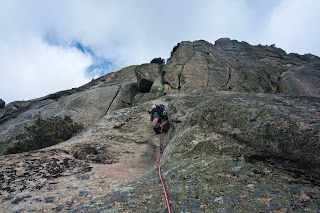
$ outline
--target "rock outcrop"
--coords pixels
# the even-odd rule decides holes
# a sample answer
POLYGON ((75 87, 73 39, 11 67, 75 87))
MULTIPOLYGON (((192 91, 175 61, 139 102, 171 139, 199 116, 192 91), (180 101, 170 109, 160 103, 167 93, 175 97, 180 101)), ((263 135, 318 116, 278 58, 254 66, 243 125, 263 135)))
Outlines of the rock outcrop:
POLYGON ((152 130, 148 111, 154 103, 165 103, 168 107, 170 129, 162 135, 163 143, 161 167, 174 212, 319 212, 320 190, 320 58, 312 55, 287 54, 282 50, 273 46, 253 46, 247 43, 223 38, 212 44, 205 41, 184 41, 175 46, 167 64, 163 65, 151 63, 128 67, 116 72, 107 74, 80 87, 28 101, 10 103, 0 110, 0 152, 15 142, 15 136, 39 114, 45 117, 69 115, 76 121, 84 124, 85 129, 69 140, 54 146, 30 152, 0 157, 0 204, 3 211, 10 212, 28 211, 47 212, 166 212, 166 204, 156 165, 159 148, 159 138, 152 130))
POLYGON ((150 63, 148 64, 143 64, 135 68, 135 71, 137 78, 138 87, 140 92, 144 92, 144 93, 148 92, 152 92, 163 89, 162 83, 163 84, 162 76, 162 72, 161 65, 159 64, 154 63, 150 63))
POLYGON ((4 108, 0 110, 0 153, 4 152, 6 148, 13 144, 17 135, 23 131, 24 126, 32 123, 36 118, 38 114, 44 117, 70 115, 74 121, 81 123, 86 127, 87 126, 103 117, 107 113, 119 109, 130 106, 132 100, 137 92, 136 85, 136 78, 134 70, 136 66, 130 66, 117 72, 108 74, 93 81, 79 88, 77 88, 52 94, 41 98, 28 101, 19 101, 10 103, 4 108))
POLYGON ((241 42, 224 38, 216 41, 214 45, 202 40, 193 42, 180 42, 174 49, 171 54, 171 58, 164 68, 164 82, 174 89, 178 89, 184 91, 198 89, 208 89, 217 91, 254 92, 282 93, 294 95, 320 96, 319 89, 320 81, 319 62, 319 58, 310 54, 302 56, 295 54, 287 54, 282 50, 276 47, 259 45, 253 46, 245 42, 241 42))
POLYGON ((5 103, 1 98, 0 100, 0 109, 4 108, 5 107, 5 103))

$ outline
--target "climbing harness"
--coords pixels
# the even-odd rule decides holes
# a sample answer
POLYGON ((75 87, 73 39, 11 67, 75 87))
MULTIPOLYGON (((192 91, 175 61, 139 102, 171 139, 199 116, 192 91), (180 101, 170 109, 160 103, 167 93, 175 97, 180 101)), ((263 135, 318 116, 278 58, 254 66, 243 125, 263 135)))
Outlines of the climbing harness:
POLYGON ((170 205, 170 202, 168 194, 165 183, 164 182, 161 172, 160 165, 161 152, 162 136, 162 128, 164 127, 161 127, 160 142, 159 152, 158 165, 157 163, 158 167, 159 174, 160 180, 161 180, 165 195, 167 206, 169 213, 172 213, 172 209, 170 205))

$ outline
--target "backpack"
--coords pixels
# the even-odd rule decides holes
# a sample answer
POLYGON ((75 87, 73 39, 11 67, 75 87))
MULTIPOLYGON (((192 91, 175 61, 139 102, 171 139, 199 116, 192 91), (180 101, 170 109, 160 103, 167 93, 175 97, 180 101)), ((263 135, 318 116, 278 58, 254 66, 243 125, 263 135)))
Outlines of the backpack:
POLYGON ((166 106, 163 104, 159 104, 155 106, 157 107, 151 111, 151 119, 152 121, 152 116, 153 112, 158 112, 161 118, 165 120, 169 119, 168 118, 167 115, 166 106))
POLYGON ((166 108, 167 107, 163 104, 158 104, 160 105, 156 105, 156 111, 161 115, 159 116, 163 116, 162 117, 167 115, 166 108))

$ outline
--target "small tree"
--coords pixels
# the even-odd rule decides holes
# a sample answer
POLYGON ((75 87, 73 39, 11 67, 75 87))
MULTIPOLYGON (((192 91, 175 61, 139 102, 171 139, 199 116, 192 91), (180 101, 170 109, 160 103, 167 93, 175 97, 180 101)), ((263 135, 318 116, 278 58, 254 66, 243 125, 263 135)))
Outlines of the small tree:
POLYGON ((25 152, 39 149, 54 145, 64 141, 72 137, 76 133, 82 129, 83 129, 83 125, 75 122, 74 123, 70 116, 66 115, 65 114, 64 118, 58 117, 51 117, 46 119, 42 119, 40 115, 38 115, 37 119, 33 125, 24 127, 25 133, 19 134, 16 138, 17 142, 13 146, 8 148, 4 153, 5 155, 10 154, 25 152))
POLYGON ((160 57, 158 58, 154 58, 150 63, 164 64, 165 64, 165 59, 163 59, 160 57))

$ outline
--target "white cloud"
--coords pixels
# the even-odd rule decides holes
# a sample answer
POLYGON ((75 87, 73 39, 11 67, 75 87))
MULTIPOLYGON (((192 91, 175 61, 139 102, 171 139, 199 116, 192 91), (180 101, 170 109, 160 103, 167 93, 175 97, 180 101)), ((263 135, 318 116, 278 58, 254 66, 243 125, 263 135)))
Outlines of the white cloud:
POLYGON ((16 86, 16 94, 7 91, 15 91, 12 87, 5 88, 1 85, 0 98, 21 99, 27 99, 41 96, 35 91, 43 91, 48 87, 56 91, 75 87, 67 78, 75 79, 79 78, 78 82, 84 81, 85 77, 82 73, 90 64, 90 58, 75 49, 65 47, 73 41, 79 41, 83 45, 92 49, 97 57, 102 57, 111 62, 110 71, 115 71, 125 66, 149 62, 155 57, 168 58, 173 47, 180 41, 203 39, 213 42, 222 37, 227 37, 255 44, 274 44, 287 51, 302 53, 310 52, 319 56, 319 29, 317 25, 319 6, 319 0, 270 0, 266 1, 246 0, 204 0, 200 1, 184 0, 165 0, 161 1, 139 0, 96 0, 92 1, 76 0, 65 1, 61 0, 50 1, 34 0, 27 1, 17 0, 0 0, 0 58, 0 74, 8 79, 17 79, 24 78, 16 86), (41 40, 49 33, 53 33, 60 41, 60 46, 54 48, 41 40), (56 82, 51 86, 42 85, 36 88, 43 79, 48 77, 56 82), (56 80, 54 73, 58 73, 66 79, 64 84, 60 77, 56 80), (27 74, 26 70, 37 73, 38 79, 27 74), (78 69, 76 76, 70 71, 78 69), (64 58, 65 64, 59 63, 64 58), (52 61, 45 57, 50 55, 52 61), (26 90, 25 94, 20 92, 26 90), (25 86, 17 89, 24 84, 25 86))
POLYGON ((1 42, 0 56, 1 60, 0 67, 1 73, 0 87, 1 97, 7 103, 17 100, 26 100, 36 98, 62 90, 70 89, 73 87, 78 87, 86 83, 90 80, 84 75, 87 68, 91 63, 91 59, 89 55, 85 55, 75 48, 51 46, 46 43, 42 40, 36 37, 29 37, 19 41, 15 38, 15 43, 11 42, 9 46, 1 42))
POLYGON ((320 47, 320 28, 318 27, 320 18, 320 1, 316 0, 306 0, 302 1, 298 0, 283 0, 281 4, 274 12, 270 20, 269 24, 266 28, 265 35, 264 39, 266 43, 273 44, 283 49, 288 52, 296 52, 300 54, 311 53, 319 56, 320 54, 319 45, 320 47))

